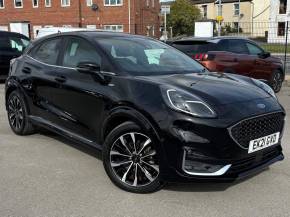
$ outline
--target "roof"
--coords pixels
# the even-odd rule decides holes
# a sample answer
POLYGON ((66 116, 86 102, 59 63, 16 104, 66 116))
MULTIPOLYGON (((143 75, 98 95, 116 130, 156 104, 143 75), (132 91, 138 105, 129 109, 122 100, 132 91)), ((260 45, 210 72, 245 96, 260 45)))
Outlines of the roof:
MULTIPOLYGON (((193 3, 191 4, 201 4, 214 3, 218 4, 218 0, 189 0, 193 3)), ((223 4, 228 3, 232 3, 239 2, 239 0, 221 0, 222 5, 223 4)), ((250 2, 253 0, 240 0, 240 2, 250 2)))
POLYGON ((245 37, 241 37, 231 36, 220 36, 216 37, 185 37, 181 39, 171 41, 174 42, 191 41, 211 41, 225 39, 238 39, 249 40, 245 37))
POLYGON ((2 31, 0 29, 0 36, 5 36, 9 35, 12 36, 16 36, 26 38, 29 40, 30 40, 28 37, 22 34, 14 32, 2 31))

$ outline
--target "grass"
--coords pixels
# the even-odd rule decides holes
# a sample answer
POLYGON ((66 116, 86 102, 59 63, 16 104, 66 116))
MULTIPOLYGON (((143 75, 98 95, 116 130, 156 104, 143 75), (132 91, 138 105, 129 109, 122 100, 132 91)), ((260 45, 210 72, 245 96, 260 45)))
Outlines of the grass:
MULTIPOLYGON (((285 52, 285 44, 261 44, 261 47, 265 50, 271 53, 280 53, 284 54, 285 52)), ((288 45, 287 48, 287 52, 289 55, 290 51, 290 45, 288 45)))

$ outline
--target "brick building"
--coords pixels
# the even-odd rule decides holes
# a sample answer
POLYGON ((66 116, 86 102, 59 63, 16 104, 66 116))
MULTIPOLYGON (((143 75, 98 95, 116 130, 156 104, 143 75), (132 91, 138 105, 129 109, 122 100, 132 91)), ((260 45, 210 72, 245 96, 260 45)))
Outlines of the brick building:
POLYGON ((44 27, 71 27, 94 28, 138 34, 147 35, 154 37, 160 37, 159 27, 160 27, 159 21, 160 5, 159 0, 0 0, 0 30, 16 31, 14 29, 20 28, 18 24, 22 24, 27 27, 30 36, 33 38, 38 29, 44 27))

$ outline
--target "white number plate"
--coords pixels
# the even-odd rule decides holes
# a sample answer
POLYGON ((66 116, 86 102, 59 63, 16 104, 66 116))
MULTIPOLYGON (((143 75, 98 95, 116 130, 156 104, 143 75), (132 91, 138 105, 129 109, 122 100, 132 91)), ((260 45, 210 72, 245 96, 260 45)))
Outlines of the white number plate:
POLYGON ((266 148, 273 145, 277 144, 279 142, 279 138, 280 132, 273 134, 260 138, 250 141, 249 146, 249 148, 248 153, 252 153, 266 148))

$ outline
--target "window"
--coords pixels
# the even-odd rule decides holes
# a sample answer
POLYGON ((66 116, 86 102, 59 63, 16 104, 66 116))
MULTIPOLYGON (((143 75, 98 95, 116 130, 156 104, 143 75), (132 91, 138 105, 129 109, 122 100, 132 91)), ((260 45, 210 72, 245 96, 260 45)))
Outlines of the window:
POLYGON ((70 0, 61 0, 61 6, 64 7, 69 7, 70 5, 70 0))
POLYGON ((112 31, 117 32, 123 32, 123 25, 104 25, 104 30, 112 31))
POLYGON ((285 22, 278 22, 278 28, 277 35, 280 36, 285 36, 285 31, 286 25, 285 27, 285 22))
POLYGON ((32 0, 32 2, 33 8, 37 8, 39 3, 39 1, 37 0, 32 0))
POLYGON ((217 45, 219 46, 219 50, 223 50, 234 53, 239 54, 248 54, 248 49, 244 41, 242 40, 223 40, 217 45))
POLYGON ((5 7, 4 0, 0 0, 0 9, 3 9, 5 7))
POLYGON ((87 7, 88 6, 92 6, 93 2, 92 0, 86 0, 87 7))
POLYGON ((51 7, 51 0, 45 0, 45 7, 51 7))
POLYGON ((194 61, 188 56, 180 52, 169 46, 154 40, 151 40, 139 38, 109 38, 95 39, 98 43, 103 49, 107 54, 112 61, 116 64, 123 70, 133 75, 151 75, 172 74, 178 72, 182 74, 185 73, 201 72, 204 68, 202 65, 194 61))
POLYGON ((79 38, 73 38, 69 40, 67 47, 64 53, 63 66, 76 68, 79 63, 84 62, 92 63, 96 64, 101 65, 101 58, 99 54, 97 53, 96 48, 84 40, 79 38))
POLYGON ((149 7, 149 0, 146 0, 146 6, 149 7))
POLYGON ((107 6, 119 6, 123 5, 123 0, 104 0, 104 5, 107 6))
POLYGON ((32 56, 34 58, 37 60, 38 60, 47 64, 56 65, 60 49, 60 45, 61 39, 57 38, 58 39, 54 39, 47 41, 46 41, 39 46, 37 50, 32 56))
POLYGON ((202 14, 203 18, 207 18, 207 7, 208 9, 207 5, 202 5, 202 14))
POLYGON ((287 0, 280 0, 279 10, 279 14, 286 14, 287 8, 287 0))
POLYGON ((14 0, 14 7, 17 8, 23 8, 23 4, 22 0, 14 0))
POLYGON ((234 14, 235 16, 239 16, 240 14, 240 5, 238 4, 234 4, 234 14))
POLYGON ((223 5, 219 5, 221 6, 217 5, 217 14, 218 16, 222 16, 223 12, 223 5))
POLYGON ((11 48, 15 50, 17 50, 17 51, 22 53, 27 46, 28 46, 29 42, 27 39, 23 38, 15 37, 11 37, 10 40, 11 48))
POLYGON ((260 54, 264 52, 262 49, 255 45, 251 43, 246 43, 248 50, 250 55, 256 55, 260 54))
POLYGON ((155 0, 152 0, 152 6, 154 9, 155 5, 155 0))
POLYGON ((26 48, 29 43, 29 41, 24 38, 18 37, 12 37, 6 38, 8 37, 2 37, 4 38, 0 38, 0 50, 2 51, 17 52, 22 53, 25 48, 26 48))

